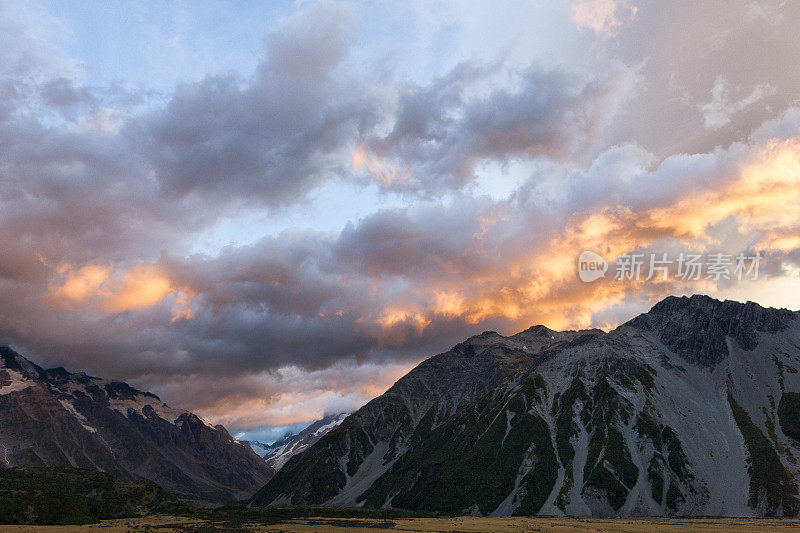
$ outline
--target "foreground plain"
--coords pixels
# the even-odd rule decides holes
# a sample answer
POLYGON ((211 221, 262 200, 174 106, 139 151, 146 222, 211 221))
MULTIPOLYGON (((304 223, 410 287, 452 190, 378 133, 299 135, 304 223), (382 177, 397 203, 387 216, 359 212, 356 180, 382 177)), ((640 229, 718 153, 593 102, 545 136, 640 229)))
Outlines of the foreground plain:
POLYGON ((348 533, 398 531, 403 532, 485 532, 507 533, 524 531, 547 532, 617 532, 622 533, 683 532, 687 531, 700 532, 720 531, 746 533, 758 533, 766 531, 800 530, 800 519, 732 519, 698 518, 691 519, 675 518, 578 518, 506 517, 494 518, 472 517, 376 519, 358 518, 332 518, 328 517, 293 519, 274 524, 259 524, 226 520, 209 520, 167 516, 154 516, 136 519, 107 520, 100 523, 81 526, 24 526, 0 525, 0 533, 93 531, 109 533, 135 531, 155 531, 167 533, 250 531, 254 532, 331 533, 348 533))

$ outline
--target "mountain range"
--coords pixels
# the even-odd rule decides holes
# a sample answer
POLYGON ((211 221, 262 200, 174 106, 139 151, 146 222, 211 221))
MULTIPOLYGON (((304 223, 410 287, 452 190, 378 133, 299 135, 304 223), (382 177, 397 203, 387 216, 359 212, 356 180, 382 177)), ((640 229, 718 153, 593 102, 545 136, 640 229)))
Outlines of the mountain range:
POLYGON ((0 353, 0 467, 73 467, 103 471, 120 480, 132 482, 145 478, 178 495, 213 502, 229 502, 248 497, 274 475, 274 470, 248 446, 234 440, 222 426, 214 426, 189 411, 170 408, 154 394, 137 390, 125 383, 69 372, 62 368, 45 370, 9 348, 1 347, 0 353))
POLYGON ((303 505, 360 506, 488 515, 574 515, 619 516, 635 515, 796 516, 800 510, 798 483, 800 471, 800 313, 699 296, 667 298, 643 314, 607 333, 598 329, 558 332, 539 325, 508 337, 489 330, 421 363, 382 395, 369 402, 301 454, 294 455, 251 500, 250 505, 303 505))
POLYGON ((9 348, 0 348, 0 467, 60 467, 99 470, 130 484, 145 478, 182 497, 219 503, 245 501, 251 506, 314 505, 383 508, 498 516, 525 515, 631 516, 636 515, 731 516, 798 516, 800 510, 800 312, 696 296, 665 298, 652 309, 609 332, 596 329, 558 332, 539 325, 508 337, 487 330, 421 363, 384 393, 353 413, 332 415, 269 446, 236 441, 222 426, 213 426, 189 411, 170 408, 155 395, 119 382, 69 372, 62 368, 45 370, 9 348))
POLYGON ((255 441, 244 441, 276 471, 280 469, 293 456, 305 450, 314 444, 324 435, 342 423, 349 413, 344 412, 325 416, 321 419, 313 422, 298 433, 288 433, 270 445, 255 441))

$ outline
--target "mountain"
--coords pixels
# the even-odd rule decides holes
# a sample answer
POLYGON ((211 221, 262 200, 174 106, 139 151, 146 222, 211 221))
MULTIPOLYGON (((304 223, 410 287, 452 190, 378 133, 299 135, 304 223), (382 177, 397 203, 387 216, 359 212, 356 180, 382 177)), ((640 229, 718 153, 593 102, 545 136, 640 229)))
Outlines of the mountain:
POLYGON ((386 392, 351 415, 302 454, 296 455, 251 499, 250 505, 304 505, 359 506, 494 515, 624 515, 797 516, 799 510, 800 444, 800 313, 695 296, 666 298, 648 311, 608 333, 598 330, 556 332, 539 325, 508 337, 489 330, 421 363, 386 392))
POLYGON ((249 445, 256 453, 258 455, 263 458, 272 452, 282 447, 297 437, 298 433, 287 431, 282 437, 270 444, 263 443, 258 441, 239 441, 249 445))
POLYGON ((222 426, 213 426, 191 412, 170 408, 154 394, 140 391, 124 383, 68 372, 62 368, 44 370, 7 347, 0 348, 0 467, 34 467, 47 466, 84 468, 103 471, 123 481, 135 481, 141 478, 149 479, 168 490, 188 497, 224 502, 248 497, 271 477, 274 471, 247 446, 234 440, 222 426))
MULTIPOLYGON (((240 440, 241 443, 249 445, 254 452, 262 458, 272 450, 275 444, 268 444, 257 441, 240 440)), ((293 437, 295 435, 288 435, 278 440, 280 441, 287 440, 293 437)))
POLYGON ((281 469, 291 457, 305 450, 317 442, 321 437, 341 424, 349 413, 340 413, 327 416, 313 423, 295 435, 288 435, 277 441, 271 445, 266 449, 264 454, 258 453, 266 460, 269 465, 277 471, 281 469))

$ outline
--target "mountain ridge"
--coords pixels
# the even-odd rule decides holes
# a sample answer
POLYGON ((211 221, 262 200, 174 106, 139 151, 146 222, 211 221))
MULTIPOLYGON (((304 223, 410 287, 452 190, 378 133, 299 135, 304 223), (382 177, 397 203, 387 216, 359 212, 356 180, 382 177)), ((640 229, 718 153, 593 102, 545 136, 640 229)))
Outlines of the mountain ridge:
POLYGON ((793 516, 800 510, 797 483, 800 478, 798 432, 800 425, 800 324, 798 312, 699 296, 671 297, 608 333, 598 330, 557 332, 538 325, 508 337, 486 331, 426 360, 303 453, 294 457, 251 499, 251 505, 356 505, 491 515, 527 514, 619 516, 642 515, 793 516))
POLYGON ((213 426, 189 411, 170 408, 154 394, 136 389, 126 383, 89 376, 84 373, 70 373, 63 368, 43 369, 8 347, 0 348, 0 466, 13 467, 46 466, 85 468, 103 471, 123 481, 134 481, 143 478, 153 481, 166 489, 189 497, 224 502, 248 497, 273 474, 273 470, 260 459, 249 447, 234 440, 223 426, 213 426))
POLYGON ((339 425, 350 412, 342 412, 326 415, 322 418, 312 422, 298 432, 288 432, 271 444, 267 444, 256 441, 240 441, 247 444, 273 468, 277 471, 293 456, 303 451, 315 443, 325 434, 339 425))
POLYGON ((325 416, 321 419, 314 421, 295 435, 281 439, 272 445, 266 454, 262 455, 266 462, 277 471, 281 469, 291 457, 304 451, 315 443, 323 436, 340 425, 349 413, 343 412, 325 416))

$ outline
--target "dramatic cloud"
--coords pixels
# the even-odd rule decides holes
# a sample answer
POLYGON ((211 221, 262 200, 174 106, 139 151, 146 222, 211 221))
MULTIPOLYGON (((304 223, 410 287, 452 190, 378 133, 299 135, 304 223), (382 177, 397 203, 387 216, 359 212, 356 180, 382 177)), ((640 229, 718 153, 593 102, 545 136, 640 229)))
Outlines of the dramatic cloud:
POLYGON ((518 74, 506 86, 482 91, 478 87, 491 77, 491 69, 481 69, 462 63, 445 76, 424 87, 409 86, 401 89, 395 120, 388 135, 368 139, 366 146, 360 145, 353 156, 356 169, 365 166, 384 187, 405 190, 442 191, 442 189, 459 188, 476 178, 475 168, 486 162, 506 163, 512 159, 548 156, 562 160, 589 149, 607 120, 613 115, 634 84, 635 74, 627 69, 606 73, 588 81, 557 71, 546 71, 535 65, 518 74))
MULTIPOLYGON (((550 10, 527 3, 509 6, 538 26, 522 33, 497 30, 486 17, 466 18, 457 7, 439 6, 445 25, 400 8, 409 25, 383 29, 390 16, 365 4, 311 3, 257 28, 262 45, 251 50, 253 70, 214 68, 165 92, 148 88, 146 78, 109 83, 93 76, 91 58, 71 58, 58 38, 68 25, 42 9, 9 3, 0 14, 0 298, 0 337, 38 361, 134 382, 237 431, 307 422, 327 413, 353 409, 384 390, 419 361, 487 328, 509 334, 539 322, 555 328, 614 327, 667 294, 701 292, 787 306, 800 286, 800 132, 797 6, 778 4, 737 4, 670 9, 633 2, 595 1, 550 10), (615 269, 628 253, 762 254, 760 280, 614 279, 615 269), (582 250, 592 250, 610 261, 608 276, 588 284, 577 278, 576 261, 582 250), (534 34, 564 53, 552 58, 523 43, 534 34), (472 48, 492 48, 480 57, 467 52, 472 48)), ((264 428, 247 435, 277 435, 264 428)))
POLYGON ((603 47, 629 65, 638 65, 643 79, 636 96, 627 103, 609 131, 608 140, 620 142, 634 141, 660 158, 674 154, 710 152, 717 146, 725 146, 745 138, 762 124, 797 105, 797 88, 800 84, 800 65, 791 58, 800 52, 800 42, 790 21, 800 17, 800 4, 783 2, 729 2, 724 4, 683 2, 679 0, 668 9, 653 3, 631 2, 637 9, 635 20, 622 25, 615 39, 605 42, 603 47))
POLYGON ((266 38, 266 56, 251 80, 243 81, 232 75, 214 76, 200 82, 179 87, 167 107, 158 110, 140 124, 132 125, 130 133, 152 161, 160 182, 160 191, 177 201, 191 194, 213 195, 219 203, 257 201, 271 207, 298 202, 321 181, 342 174, 357 138, 373 128, 381 118, 382 97, 379 90, 363 90, 357 81, 365 75, 353 65, 346 64, 351 13, 340 6, 322 4, 293 19, 266 38))

